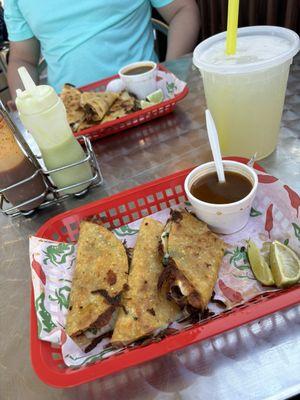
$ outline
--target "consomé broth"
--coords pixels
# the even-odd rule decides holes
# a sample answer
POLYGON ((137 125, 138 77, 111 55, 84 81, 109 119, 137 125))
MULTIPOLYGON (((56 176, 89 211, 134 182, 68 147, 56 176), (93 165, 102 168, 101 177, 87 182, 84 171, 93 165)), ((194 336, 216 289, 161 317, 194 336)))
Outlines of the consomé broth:
POLYGON ((244 176, 238 173, 230 171, 224 171, 226 183, 219 183, 216 171, 215 172, 207 174, 201 177, 192 184, 190 191, 193 196, 202 201, 214 204, 227 204, 239 201, 248 195, 252 189, 252 182, 244 176))
POLYGON ((128 69, 123 72, 123 75, 137 75, 142 74, 149 71, 153 69, 153 66, 151 65, 141 65, 139 66, 133 67, 128 69))

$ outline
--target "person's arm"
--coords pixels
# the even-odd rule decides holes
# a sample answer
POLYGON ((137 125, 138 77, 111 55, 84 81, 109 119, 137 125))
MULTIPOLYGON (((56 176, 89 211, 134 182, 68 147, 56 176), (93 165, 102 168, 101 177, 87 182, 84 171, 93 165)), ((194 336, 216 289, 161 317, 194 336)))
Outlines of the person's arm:
POLYGON ((25 66, 29 73, 35 82, 38 83, 38 70, 37 68, 40 56, 40 46, 39 41, 35 38, 31 38, 26 40, 17 42, 10 41, 10 48, 8 69, 7 78, 12 100, 14 101, 16 96, 16 89, 23 88, 23 86, 18 73, 18 68, 21 66, 25 66))
POLYGON ((200 28, 200 16, 199 9, 195 1, 196 0, 175 0, 165 6, 156 9, 169 25, 168 44, 166 58, 166 60, 174 59, 192 51, 196 45, 200 28))

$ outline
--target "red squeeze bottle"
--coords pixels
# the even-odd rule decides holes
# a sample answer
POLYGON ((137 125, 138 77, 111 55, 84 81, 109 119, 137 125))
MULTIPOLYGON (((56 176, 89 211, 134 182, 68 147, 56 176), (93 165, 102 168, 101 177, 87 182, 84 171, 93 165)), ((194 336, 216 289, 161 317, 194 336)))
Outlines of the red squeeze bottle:
MULTIPOLYGON (((36 172, 36 168, 30 160, 25 155, 18 145, 12 132, 5 119, 0 114, 0 194, 2 190, 31 176, 36 172)), ((40 196, 41 198, 18 208, 21 211, 29 211, 39 206, 43 201, 45 196, 41 196, 46 191, 46 186, 40 174, 37 174, 34 178, 16 187, 3 192, 4 197, 14 206, 17 206, 22 203, 35 197, 40 196)))

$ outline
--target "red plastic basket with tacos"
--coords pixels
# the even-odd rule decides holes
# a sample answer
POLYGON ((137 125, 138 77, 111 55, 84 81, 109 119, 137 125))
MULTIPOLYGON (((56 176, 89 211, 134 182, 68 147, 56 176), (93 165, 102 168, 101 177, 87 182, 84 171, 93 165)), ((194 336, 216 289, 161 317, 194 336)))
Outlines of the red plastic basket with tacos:
MULTIPOLYGON (((60 387, 69 387, 79 385, 166 354, 231 329, 287 307, 298 303, 300 299, 300 286, 297 285, 288 289, 266 292, 255 297, 250 300, 193 325, 184 330, 178 332, 174 331, 156 342, 145 343, 141 346, 126 348, 107 358, 86 365, 73 368, 69 367, 64 363, 60 346, 43 341, 38 338, 38 324, 34 300, 33 289, 31 299, 31 357, 33 366, 40 379, 51 386, 60 387)), ((63 213, 52 218, 39 229, 36 235, 41 238, 63 242, 76 242, 78 235, 80 221, 92 216, 106 217, 106 225, 114 228, 119 227, 126 223, 135 221, 145 216, 181 203, 186 200, 183 186, 185 178, 190 171, 189 169, 174 174, 83 206, 63 213)), ((263 174, 262 181, 273 182, 277 179, 263 174)), ((223 288, 229 297, 234 294, 231 288, 223 288)), ((258 170, 263 171, 257 165, 258 170)))
MULTIPOLYGON (((165 100, 159 103, 137 111, 131 112, 114 120, 96 124, 92 126, 74 133, 75 137, 82 135, 87 136, 91 141, 103 138, 110 135, 115 134, 163 116, 172 112, 178 102, 184 98, 188 94, 189 90, 186 84, 175 77, 168 69, 161 65, 158 65, 158 70, 161 75, 158 74, 157 78, 160 82, 164 80, 163 76, 168 78, 170 82, 166 81, 165 88, 165 100)), ((105 79, 80 87, 79 90, 83 92, 98 91, 104 91, 109 82, 119 77, 118 74, 105 79)))

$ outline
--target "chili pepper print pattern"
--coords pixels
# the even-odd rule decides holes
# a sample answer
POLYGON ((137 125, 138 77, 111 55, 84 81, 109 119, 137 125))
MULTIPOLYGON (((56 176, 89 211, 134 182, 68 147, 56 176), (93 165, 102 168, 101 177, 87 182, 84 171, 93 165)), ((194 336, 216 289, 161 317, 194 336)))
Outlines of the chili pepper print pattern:
POLYGON ((64 330, 62 328, 60 332, 61 334, 60 341, 62 346, 63 345, 65 344, 67 340, 67 336, 64 330))
POLYGON ((46 310, 44 302, 45 302, 45 294, 46 293, 42 292, 35 302, 35 306, 37 314, 38 320, 38 333, 39 337, 40 335, 43 330, 48 333, 50 333, 56 326, 52 320, 50 313, 46 310))
POLYGON ((237 271, 232 270, 232 276, 233 276, 238 279, 255 280, 251 271, 250 264, 248 259, 247 252, 245 246, 236 246, 232 251, 228 250, 226 250, 224 256, 229 255, 230 255, 229 264, 231 264, 235 269, 236 267, 237 271))
POLYGON ((68 286, 64 286, 60 288, 55 290, 55 296, 53 296, 49 295, 49 300, 58 303, 60 310, 64 309, 62 308, 68 309, 69 305, 69 301, 71 288, 68 286))
POLYGON ((66 358, 71 360, 72 361, 80 361, 75 364, 78 366, 86 365, 92 363, 93 363, 104 358, 103 356, 107 353, 108 353, 112 352, 111 348, 107 348, 109 349, 103 350, 99 353, 95 355, 86 356, 86 355, 79 357, 74 357, 70 354, 66 354, 65 357, 66 358), (82 361, 79 360, 82 359, 82 361))
POLYGON ((263 213, 258 210, 252 207, 250 211, 250 217, 257 217, 261 215, 263 215, 261 214, 263 213))
POLYGON ((243 300, 241 293, 227 286, 222 279, 219 279, 218 284, 220 289, 225 297, 231 302, 236 304, 242 302, 243 300))
POLYGON ((300 241, 300 226, 298 224, 294 223, 292 223, 293 229, 294 229, 294 233, 297 239, 300 241))
POLYGON ((42 267, 39 262, 35 259, 34 254, 33 255, 32 264, 31 264, 33 269, 36 273, 39 278, 43 284, 44 286, 46 283, 46 276, 42 268, 42 267))
POLYGON ((230 260, 229 262, 236 268, 240 270, 243 270, 251 268, 250 267, 245 247, 242 247, 236 246, 234 250, 232 251, 231 251, 226 250, 225 255, 231 254, 230 260))
POLYGON ((267 209, 266 213, 265 228, 265 229, 268 233, 269 239, 270 237, 270 233, 273 228, 273 204, 270 204, 267 209))
POLYGON ((270 175, 266 175, 258 174, 257 177, 258 177, 258 181, 259 183, 270 184, 275 182, 278 181, 278 178, 276 178, 270 175))
POLYGON ((283 186, 286 191, 287 191, 290 201, 291 205, 296 211, 296 216, 298 219, 299 214, 300 200, 300 196, 288 186, 286 185, 283 186))
POLYGON ((57 245, 49 245, 46 250, 42 253, 46 256, 43 261, 46 265, 48 261, 55 265, 64 264, 66 261, 67 257, 73 254, 75 250, 75 246, 64 243, 60 243, 57 245))
POLYGON ((129 235, 136 235, 138 233, 138 229, 133 229, 128 226, 129 225, 125 225, 121 227, 114 230, 114 233, 119 237, 123 237, 129 235))
POLYGON ((38 337, 42 340, 49 341, 55 343, 61 343, 61 332, 65 324, 65 320, 68 308, 71 289, 71 285, 75 259, 76 255, 76 246, 68 243, 61 243, 50 241, 46 241, 40 238, 32 237, 30 241, 31 267, 35 272, 32 271, 32 280, 35 299, 35 304, 37 320, 37 331, 38 337))
POLYGON ((175 90, 177 89, 174 83, 172 81, 171 83, 167 83, 166 86, 168 94, 169 97, 173 97, 174 93, 175 90))

